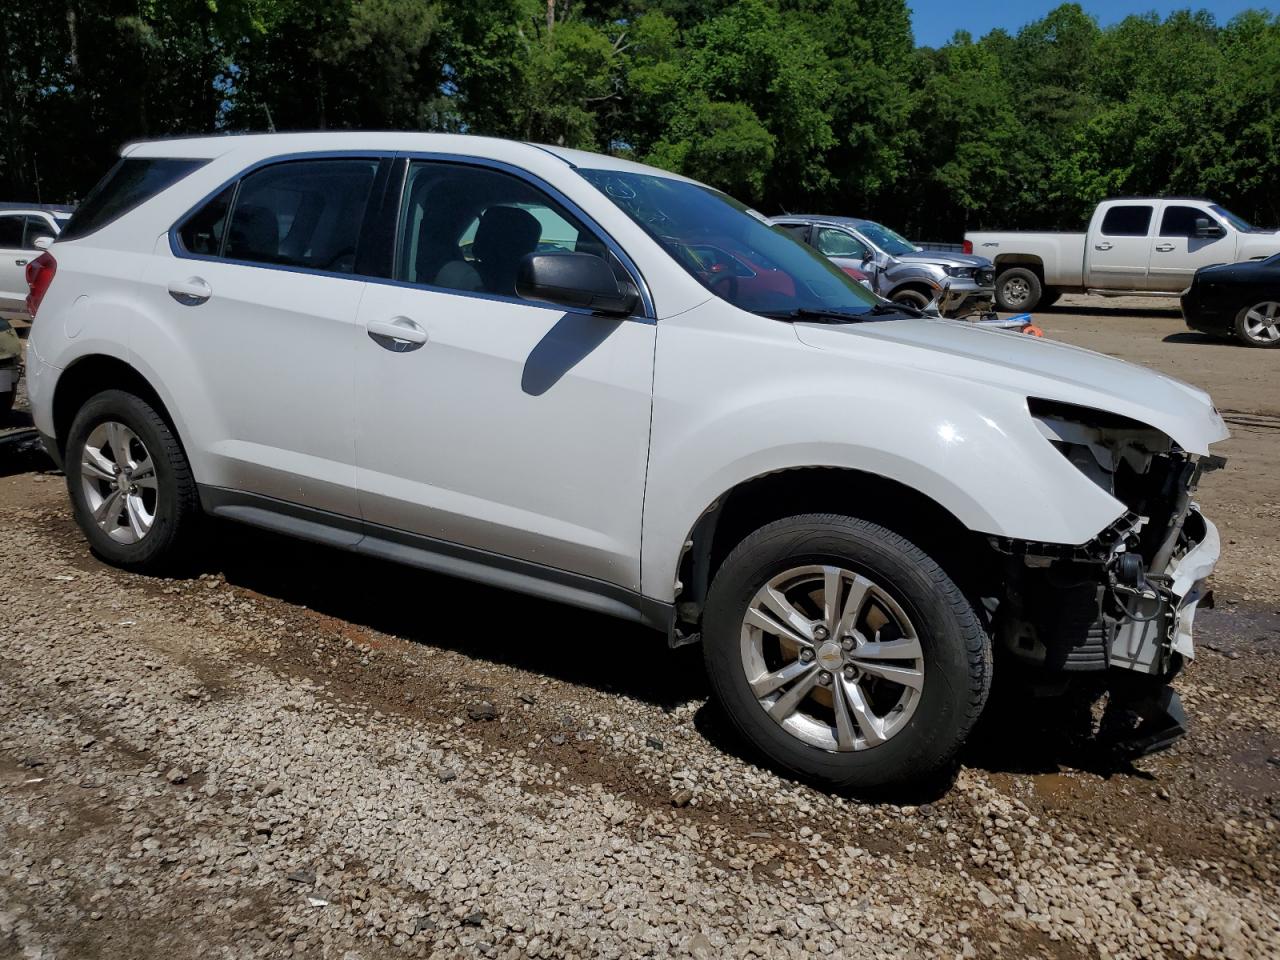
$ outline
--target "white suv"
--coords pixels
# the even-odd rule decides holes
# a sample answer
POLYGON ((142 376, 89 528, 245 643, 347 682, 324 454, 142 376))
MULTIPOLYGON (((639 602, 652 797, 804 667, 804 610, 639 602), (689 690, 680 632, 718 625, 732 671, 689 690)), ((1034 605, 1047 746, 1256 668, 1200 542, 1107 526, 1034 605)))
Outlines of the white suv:
POLYGON ((672 644, 701 641, 714 694, 741 733, 773 764, 799 777, 868 791, 934 780, 948 769, 985 703, 993 674, 1042 688, 1120 676, 1148 715, 1148 747, 1178 732, 1165 685, 1191 651, 1191 615, 1219 551, 1217 533, 1189 498, 1225 427, 1205 393, 1162 375, 1067 346, 936 319, 880 302, 823 257, 726 195, 684 178, 622 160, 553 147, 451 135, 324 133, 177 140, 130 145, 51 249, 31 266, 30 398, 49 451, 64 464, 75 514, 94 550, 112 563, 148 571, 170 564, 200 537, 200 515, 222 517, 639 621, 666 632, 672 644))

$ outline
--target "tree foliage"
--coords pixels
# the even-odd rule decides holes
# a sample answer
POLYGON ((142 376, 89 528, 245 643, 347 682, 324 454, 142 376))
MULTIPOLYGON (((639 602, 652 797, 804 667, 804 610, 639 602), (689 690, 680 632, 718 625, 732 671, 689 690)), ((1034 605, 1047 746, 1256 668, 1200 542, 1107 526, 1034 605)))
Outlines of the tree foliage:
POLYGON ((738 195, 768 213, 804 208, 877 217, 917 236, 947 240, 970 226, 1073 227, 1103 196, 1128 193, 1205 193, 1259 222, 1280 222, 1280 16, 1247 11, 1224 25, 1205 12, 1134 16, 1105 29, 1071 2, 1014 32, 998 29, 978 39, 961 32, 938 50, 915 46, 906 0, 470 0, 462 5, 433 0, 63 0, 48 9, 9 4, 0 9, 0 199, 68 199, 84 195, 123 142, 142 137, 246 130, 340 128, 444 130, 503 136, 617 153, 690 175, 738 195))

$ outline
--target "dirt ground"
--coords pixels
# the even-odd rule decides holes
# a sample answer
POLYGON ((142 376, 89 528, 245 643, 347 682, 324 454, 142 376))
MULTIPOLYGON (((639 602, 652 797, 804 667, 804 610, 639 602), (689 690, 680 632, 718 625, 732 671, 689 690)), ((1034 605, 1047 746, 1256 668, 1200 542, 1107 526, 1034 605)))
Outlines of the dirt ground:
POLYGON ((1081 723, 1049 708, 985 716, 951 788, 914 806, 870 805, 789 782, 753 764, 708 703, 697 650, 668 650, 660 636, 590 614, 227 526, 212 529, 198 571, 178 581, 139 577, 106 567, 90 555, 69 516, 63 480, 33 456, 0 452, 0 664, 0 958, 439 957, 1280 957, 1280 606, 1273 589, 1280 562, 1280 353, 1236 347, 1188 333, 1166 302, 1067 298, 1037 317, 1049 336, 1146 363, 1209 389, 1231 425, 1227 468, 1206 478, 1200 500, 1223 532, 1224 556, 1214 583, 1217 605, 1197 618, 1198 657, 1177 681, 1193 730, 1166 753, 1125 764, 1094 743, 1081 723))

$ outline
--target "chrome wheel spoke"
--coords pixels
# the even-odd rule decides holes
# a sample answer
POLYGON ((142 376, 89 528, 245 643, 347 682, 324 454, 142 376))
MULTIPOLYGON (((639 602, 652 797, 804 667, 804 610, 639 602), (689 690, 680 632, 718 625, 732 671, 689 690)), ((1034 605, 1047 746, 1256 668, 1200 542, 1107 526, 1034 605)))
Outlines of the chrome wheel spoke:
POLYGON ((760 676, 750 682, 752 691, 757 698, 765 698, 808 672, 818 669, 815 663, 796 660, 780 669, 760 676))
POLYGON ((803 675, 795 684, 768 707, 769 714, 776 720, 781 721, 790 717, 795 711, 805 697, 809 695, 817 684, 818 678, 818 671, 816 667, 803 675))
POLYGON ((813 636, 813 623, 799 612, 787 599, 784 595, 772 587, 766 587, 759 598, 762 604, 780 621, 809 642, 813 636))
POLYGON ((883 742, 887 738, 883 720, 873 714, 858 683, 840 678, 841 690, 850 710, 856 719, 858 727, 869 747, 883 742))
POLYGON ((922 649, 918 640, 912 637, 886 642, 869 642, 858 647, 852 652, 852 658, 856 660, 869 660, 892 659, 896 660, 917 659, 922 656, 922 649))
POLYGON ((94 510, 93 514, 95 521, 105 528, 116 525, 123 505, 123 496, 119 490, 113 489, 106 495, 94 510))
POLYGON ((895 666, 873 661, 859 659, 857 650, 851 658, 851 663, 864 673, 885 679, 917 691, 923 687, 923 672, 917 669, 895 666))
POLYGON ((100 450, 86 444, 81 460, 82 473, 88 478, 101 481, 114 483, 116 479, 112 462, 105 457, 100 450))
POLYGON ((129 448, 129 440, 131 436, 131 432, 121 424, 113 421, 106 424, 107 440, 111 448, 116 464, 122 469, 132 464, 129 448))
POLYGON ((748 609, 745 621, 748 625, 756 627, 766 632, 786 638, 790 642, 799 646, 810 646, 811 640, 806 636, 802 635, 787 627, 780 624, 753 607, 748 609))
POLYGON ((849 751, 856 749, 857 743, 857 729, 851 716, 852 706, 849 696, 845 689, 847 682, 842 676, 833 686, 834 709, 837 733, 836 738, 838 750, 849 751))
POLYGON ((842 611, 839 627, 842 634, 856 629, 860 617, 871 594, 872 583, 866 578, 855 574, 852 578, 852 583, 842 611))
POLYGON ((129 525, 135 537, 140 540, 150 528, 150 521, 143 509, 141 498, 135 495, 127 495, 125 499, 126 513, 129 525))

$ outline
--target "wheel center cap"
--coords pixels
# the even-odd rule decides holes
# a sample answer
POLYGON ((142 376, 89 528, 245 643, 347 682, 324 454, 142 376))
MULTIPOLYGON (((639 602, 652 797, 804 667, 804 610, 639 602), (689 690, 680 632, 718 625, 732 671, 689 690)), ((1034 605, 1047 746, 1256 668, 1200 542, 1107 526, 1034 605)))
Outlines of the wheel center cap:
POLYGON ((816 658, 821 667, 829 671, 835 671, 840 669, 843 663, 843 651, 839 643, 832 641, 828 641, 820 646, 817 651, 816 658))

